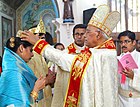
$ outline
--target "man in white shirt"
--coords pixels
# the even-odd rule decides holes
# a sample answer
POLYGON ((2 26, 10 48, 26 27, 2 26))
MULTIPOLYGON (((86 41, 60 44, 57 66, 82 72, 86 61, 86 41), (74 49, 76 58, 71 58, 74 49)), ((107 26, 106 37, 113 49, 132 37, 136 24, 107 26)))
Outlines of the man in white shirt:
POLYGON ((123 56, 125 53, 130 52, 130 53, 132 56, 134 60, 137 64, 138 65, 138 69, 131 69, 128 67, 125 68, 119 75, 120 83, 119 90, 120 106, 121 107, 140 107, 140 53, 136 51, 135 47, 136 43, 135 37, 135 33, 128 30, 125 31, 120 33, 118 37, 120 46, 121 46, 122 52, 123 53, 119 56, 123 56), (124 74, 126 79, 125 82, 121 83, 122 78, 122 74, 124 74))

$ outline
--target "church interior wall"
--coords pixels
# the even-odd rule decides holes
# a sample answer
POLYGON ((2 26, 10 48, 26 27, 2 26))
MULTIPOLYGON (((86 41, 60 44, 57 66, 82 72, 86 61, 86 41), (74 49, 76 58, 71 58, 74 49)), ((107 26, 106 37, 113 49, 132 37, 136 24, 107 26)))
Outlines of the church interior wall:
POLYGON ((7 39, 8 38, 12 36, 14 36, 14 32, 15 28, 14 30, 15 26, 14 28, 15 22, 15 10, 10 7, 2 1, 0 1, 0 56, 2 56, 5 44, 5 43, 7 39))

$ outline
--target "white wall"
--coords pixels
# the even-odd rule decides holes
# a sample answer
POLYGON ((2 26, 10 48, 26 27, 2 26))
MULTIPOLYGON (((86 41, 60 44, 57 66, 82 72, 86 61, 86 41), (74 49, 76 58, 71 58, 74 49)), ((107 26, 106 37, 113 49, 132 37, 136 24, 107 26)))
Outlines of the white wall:
POLYGON ((99 0, 98 1, 96 0, 74 0, 73 3, 73 8, 74 20, 74 24, 65 24, 61 23, 63 22, 63 10, 64 4, 62 0, 57 0, 59 8, 60 16, 61 17, 56 19, 60 25, 59 25, 60 27, 58 29, 60 33, 60 37, 57 37, 60 39, 57 41, 63 43, 66 47, 71 43, 73 42, 73 38, 72 33, 73 28, 75 25, 76 24, 83 23, 83 11, 87 9, 94 8, 95 8, 102 4, 107 4, 107 0, 101 0, 103 1, 99 0))

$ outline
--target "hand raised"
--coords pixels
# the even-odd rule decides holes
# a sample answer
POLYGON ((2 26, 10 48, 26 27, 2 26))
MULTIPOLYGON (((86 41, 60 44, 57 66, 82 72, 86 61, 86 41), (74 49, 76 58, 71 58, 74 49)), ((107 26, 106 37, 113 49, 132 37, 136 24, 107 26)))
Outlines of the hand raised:
POLYGON ((22 34, 24 35, 21 36, 22 40, 28 41, 29 42, 34 45, 39 39, 39 36, 38 35, 34 35, 32 32, 28 31, 23 31, 22 34))
POLYGON ((46 80, 47 84, 46 82, 47 86, 49 84, 54 84, 56 77, 56 73, 51 71, 50 69, 48 73, 46 76, 47 82, 46 80))
POLYGON ((46 83, 46 77, 40 76, 42 77, 38 78, 36 82, 35 81, 34 89, 33 90, 37 92, 45 87, 46 83))

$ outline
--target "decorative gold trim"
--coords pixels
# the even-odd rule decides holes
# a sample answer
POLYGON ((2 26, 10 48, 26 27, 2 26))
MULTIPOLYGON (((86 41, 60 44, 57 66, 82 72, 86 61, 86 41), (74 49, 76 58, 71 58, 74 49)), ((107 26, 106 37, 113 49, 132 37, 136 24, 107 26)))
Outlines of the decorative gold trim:
POLYGON ((93 19, 89 22, 89 26, 90 25, 97 27, 105 32, 107 36, 108 35, 109 36, 112 32, 107 26, 103 25, 105 23, 102 23, 98 22, 93 19))
POLYGON ((16 38, 12 37, 10 39, 10 44, 9 44, 12 49, 15 45, 14 41, 15 43, 15 39, 16 38))

